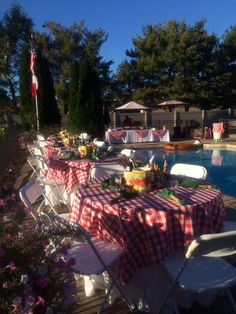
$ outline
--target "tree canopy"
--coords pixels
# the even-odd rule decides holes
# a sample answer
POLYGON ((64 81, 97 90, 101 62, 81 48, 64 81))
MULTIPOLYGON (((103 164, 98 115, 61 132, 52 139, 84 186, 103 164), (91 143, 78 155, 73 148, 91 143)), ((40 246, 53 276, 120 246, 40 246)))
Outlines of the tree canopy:
POLYGON ((236 59, 234 41, 229 38, 235 36, 234 28, 230 29, 227 33, 222 44, 215 34, 209 34, 205 29, 205 20, 201 20, 193 26, 187 25, 185 21, 179 22, 175 20, 170 20, 163 24, 152 25, 148 25, 143 28, 143 34, 133 39, 134 49, 126 52, 127 57, 131 60, 126 60, 119 65, 117 73, 117 79, 121 87, 121 96, 126 100, 132 98, 137 100, 146 104, 154 103, 166 98, 175 98, 197 104, 202 108, 208 108, 218 106, 226 106, 219 91, 226 89, 225 78, 227 78, 227 86, 231 85, 233 78, 228 76, 232 71, 232 63, 230 71, 230 63, 236 59), (227 46, 227 42, 233 45, 233 47, 227 46))
MULTIPOLYGON (((70 69, 75 62, 80 66, 85 60, 89 60, 89 66, 96 74, 96 82, 94 86, 99 86, 99 96, 107 111, 111 104, 127 102, 133 99, 146 105, 158 102, 167 98, 174 98, 197 105, 201 108, 208 109, 217 107, 224 108, 234 106, 236 99, 236 25, 231 25, 219 39, 215 33, 209 34, 205 27, 206 22, 204 19, 197 22, 193 25, 189 25, 184 21, 169 20, 161 24, 149 24, 142 27, 141 34, 132 39, 133 48, 126 51, 126 59, 117 67, 117 72, 113 75, 110 69, 113 60, 105 62, 100 53, 101 47, 107 39, 108 34, 100 28, 92 31, 85 26, 85 21, 78 21, 67 27, 54 21, 46 21, 44 25, 45 31, 41 32, 33 30, 33 22, 20 5, 14 2, 0 20, 0 106, 11 103, 16 106, 18 94, 19 80, 19 62, 22 48, 26 44, 30 45, 30 35, 34 32, 34 46, 42 52, 42 62, 49 71, 51 91, 55 90, 56 97, 53 96, 50 102, 54 103, 55 98, 61 112, 68 112, 68 107, 76 109, 75 102, 80 105, 79 97, 81 85, 75 82, 75 73, 70 69), (73 91, 73 97, 69 94, 73 91)), ((43 81, 40 88, 47 88, 43 81)), ((47 92, 40 90, 41 95, 47 92)), ((45 121, 48 119, 45 112, 45 121)), ((56 113, 58 122, 59 117, 56 113)))

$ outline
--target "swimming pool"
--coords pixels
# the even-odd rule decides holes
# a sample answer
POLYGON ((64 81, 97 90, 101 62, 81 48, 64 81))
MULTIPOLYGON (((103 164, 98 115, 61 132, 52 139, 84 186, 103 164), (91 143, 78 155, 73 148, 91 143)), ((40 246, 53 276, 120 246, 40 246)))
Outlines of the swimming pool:
POLYGON ((136 151, 135 155, 135 159, 140 159, 148 162, 149 159, 154 153, 155 157, 155 162, 158 163, 161 169, 165 159, 168 165, 169 170, 174 163, 181 163, 196 164, 204 166, 207 170, 208 174, 207 177, 207 181, 215 184, 220 187, 223 192, 230 195, 236 196, 236 151, 231 150, 211 149, 205 149, 182 151, 169 152, 161 149, 149 149, 141 150, 141 149, 136 151))

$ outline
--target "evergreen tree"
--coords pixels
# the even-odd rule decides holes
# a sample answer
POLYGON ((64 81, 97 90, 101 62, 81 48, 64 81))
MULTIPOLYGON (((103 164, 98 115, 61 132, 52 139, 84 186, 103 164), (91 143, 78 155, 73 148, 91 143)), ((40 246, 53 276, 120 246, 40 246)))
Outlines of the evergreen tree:
POLYGON ((78 62, 74 61, 72 64, 71 69, 71 76, 69 90, 69 124, 71 128, 71 129, 76 130, 78 127, 77 120, 78 112, 77 114, 78 106, 78 99, 77 99, 79 84, 79 67, 78 62))
POLYGON ((98 76, 96 71, 92 68, 91 63, 87 60, 83 60, 80 66, 79 77, 78 104, 78 116, 77 114, 78 127, 81 132, 87 132, 94 136, 103 136, 104 132, 103 113, 103 106, 101 97, 100 84, 98 76))
POLYGON ((9 96, 10 96, 13 108, 16 108, 17 100, 17 91, 19 87, 18 81, 19 77, 19 60, 22 48, 25 44, 29 42, 30 37, 30 33, 33 26, 33 22, 31 18, 29 18, 23 8, 17 3, 13 2, 10 7, 5 13, 0 20, 0 85, 0 89, 4 89, 9 96))
POLYGON ((36 63, 36 74, 38 78, 39 87, 38 92, 39 113, 40 121, 40 125, 51 126, 58 125, 61 123, 61 119, 57 104, 55 95, 55 91, 52 78, 47 59, 41 54, 40 50, 38 50, 36 56, 37 56, 36 63))
POLYGON ((31 93, 31 79, 32 81, 31 73, 29 68, 30 58, 29 48, 26 44, 22 49, 20 60, 19 82, 19 87, 20 111, 20 115, 24 126, 28 129, 31 127, 35 126, 36 122, 36 118, 35 107, 33 99, 31 93))

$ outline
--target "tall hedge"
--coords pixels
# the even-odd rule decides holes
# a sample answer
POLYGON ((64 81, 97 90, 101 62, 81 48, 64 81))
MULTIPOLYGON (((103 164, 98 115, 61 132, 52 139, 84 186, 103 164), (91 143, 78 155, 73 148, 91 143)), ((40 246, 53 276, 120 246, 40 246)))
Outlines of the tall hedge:
POLYGON ((49 126, 59 125, 61 122, 61 118, 58 107, 56 99, 55 91, 52 77, 47 59, 43 56, 39 50, 37 51, 36 66, 36 74, 38 78, 39 87, 38 90, 38 99, 39 109, 40 125, 49 126))
POLYGON ((89 60, 85 59, 80 63, 79 78, 78 101, 78 106, 77 119, 79 130, 83 132, 86 132, 94 136, 103 136, 104 132, 103 113, 103 104, 102 102, 100 84, 98 74, 92 66, 89 60))
POLYGON ((78 129, 78 118, 77 120, 78 112, 78 98, 79 78, 79 66, 78 62, 74 61, 72 64, 71 69, 70 79, 69 92, 69 125, 71 129, 76 130, 78 129))

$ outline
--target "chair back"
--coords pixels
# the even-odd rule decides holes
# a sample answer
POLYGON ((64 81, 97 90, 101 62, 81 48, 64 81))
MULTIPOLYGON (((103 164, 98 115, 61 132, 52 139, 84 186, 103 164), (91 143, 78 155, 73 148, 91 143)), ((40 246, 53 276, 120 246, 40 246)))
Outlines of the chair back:
POLYGON ((87 133, 80 133, 79 138, 82 140, 87 140, 87 141, 91 139, 91 135, 90 135, 87 133))
POLYGON ((224 123, 222 122, 218 122, 220 123, 213 123, 213 126, 212 131, 214 132, 218 132, 222 134, 223 134, 225 130, 224 129, 224 123))
POLYGON ((125 170, 125 167, 121 164, 118 162, 104 162, 102 163, 98 163, 94 165, 90 168, 90 172, 89 177, 91 179, 98 179, 101 177, 106 176, 110 176, 114 174, 123 174, 125 170))
POLYGON ((105 141, 101 141, 97 140, 92 142, 98 147, 101 148, 105 148, 106 144, 105 141))
POLYGON ((134 154, 136 150, 130 149, 124 148, 126 149, 122 149, 120 153, 122 155, 129 157, 133 157, 134 154))
POLYGON ((44 135, 39 133, 39 134, 36 135, 37 139, 37 140, 41 141, 45 141, 46 140, 44 136, 44 135))
POLYGON ((207 176, 207 170, 205 167, 198 165, 187 164, 181 163, 177 163, 173 165, 170 171, 170 174, 187 176, 188 177, 199 179, 205 179, 207 176))
POLYGON ((48 145, 48 142, 45 140, 34 140, 34 144, 38 145, 39 147, 43 149, 44 147, 48 145))
POLYGON ((56 236, 69 236, 73 239, 74 237, 76 241, 85 242, 91 243, 91 238, 89 234, 86 229, 81 226, 80 224, 73 222, 71 222, 55 213, 46 211, 45 210, 40 212, 40 220, 43 225, 43 230, 46 230, 51 235, 55 237, 56 236))
POLYGON ((41 147, 37 144, 28 144, 27 147, 29 151, 32 156, 39 155, 43 155, 43 153, 41 147))
POLYGON ((38 184, 39 183, 33 182, 28 182, 27 184, 20 189, 19 193, 21 200, 26 207, 31 207, 43 194, 43 187, 38 184))
POLYGON ((185 256, 188 260, 191 257, 203 256, 222 257, 229 256, 235 254, 236 254, 236 231, 228 231, 230 232, 225 232, 214 234, 208 234, 202 235, 192 241, 185 255, 185 256))

